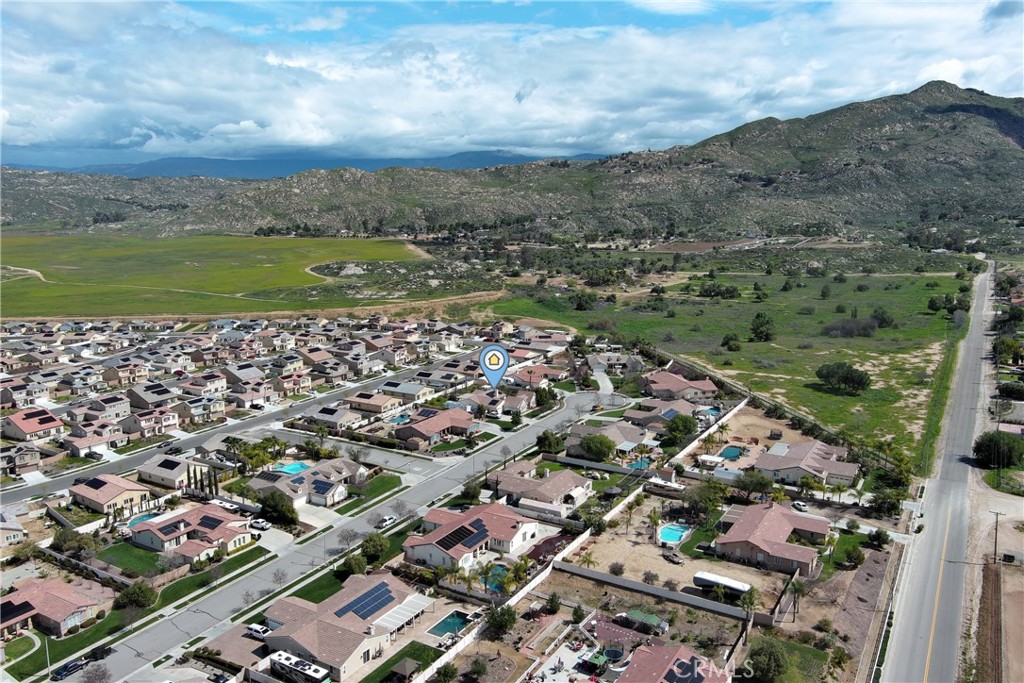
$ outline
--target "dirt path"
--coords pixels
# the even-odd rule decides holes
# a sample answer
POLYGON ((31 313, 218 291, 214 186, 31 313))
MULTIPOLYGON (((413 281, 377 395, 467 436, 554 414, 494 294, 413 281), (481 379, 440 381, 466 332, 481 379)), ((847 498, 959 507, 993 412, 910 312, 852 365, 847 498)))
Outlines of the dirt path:
POLYGON ((405 245, 408 250, 423 259, 428 260, 432 260, 435 258, 427 252, 421 248, 415 245, 410 242, 406 242, 405 245))
POLYGON ((571 326, 555 321, 529 317, 527 318, 521 318, 514 322, 517 325, 528 325, 537 328, 545 329, 549 327, 565 329, 571 334, 575 334, 578 330, 571 326))

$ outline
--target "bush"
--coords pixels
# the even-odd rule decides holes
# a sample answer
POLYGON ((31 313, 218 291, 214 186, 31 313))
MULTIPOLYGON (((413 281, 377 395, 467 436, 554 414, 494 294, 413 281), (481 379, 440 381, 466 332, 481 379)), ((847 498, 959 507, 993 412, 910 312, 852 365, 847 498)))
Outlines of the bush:
POLYGON ((486 623, 493 632, 498 639, 513 628, 518 617, 515 608, 509 605, 506 605, 492 609, 487 615, 486 623))
POLYGON ((625 569, 625 565, 621 562, 614 562, 609 565, 609 572, 613 575, 619 577, 623 576, 625 569))
POLYGON ((547 611, 551 614, 556 614, 560 610, 561 606, 561 601, 560 596, 556 593, 551 593, 546 602, 546 607, 547 611))
POLYGON ((72 635, 77 634, 80 630, 80 626, 78 625, 72 625, 67 631, 67 635, 72 635))
POLYGON ((643 575, 642 579, 645 584, 652 585, 656 584, 660 578, 658 573, 651 570, 646 570, 643 575))
POLYGON ((146 608, 152 605, 156 602, 158 596, 156 591, 146 582, 141 580, 135 582, 130 586, 122 591, 117 597, 114 602, 114 607, 119 609, 130 606, 134 606, 142 608, 146 608))
POLYGON ((106 611, 101 609, 97 611, 96 617, 97 621, 102 621, 106 616, 106 611))
POLYGON ((1007 383, 1003 383, 998 386, 998 392, 1000 397, 1015 400, 1024 400, 1024 382, 1011 382, 1007 383))
POLYGON ((826 633, 831 632, 833 627, 832 622, 828 617, 821 618, 815 625, 813 629, 826 633))
POLYGON ((868 534, 868 541, 874 546, 881 549, 887 546, 891 539, 889 533, 883 529, 875 529, 868 534))
POLYGON ((373 562, 381 558, 387 552, 389 545, 387 538, 378 532, 372 532, 362 541, 361 551, 368 561, 373 562))
POLYGON ((582 622, 586 617, 586 612, 581 604, 577 604, 573 609, 571 619, 574 624, 578 624, 582 622))
POLYGON ((852 533, 857 533, 860 527, 860 525, 858 521, 854 519, 849 519, 846 524, 846 529, 852 533))
POLYGON ((997 431, 989 431, 978 437, 973 447, 973 454, 985 467, 994 468, 1000 468, 1017 466, 1024 462, 1024 440, 1010 433, 997 431))
POLYGON ((358 552, 348 556, 345 560, 343 565, 346 571, 354 575, 364 575, 367 567, 367 559, 362 553, 358 552))
POLYGON ((847 318, 826 325, 822 330, 822 335, 835 338, 872 337, 878 328, 878 322, 872 318, 863 319, 851 318, 847 318))
POLYGON ((846 556, 847 561, 851 563, 856 567, 860 567, 863 563, 865 559, 864 553, 858 546, 847 551, 846 556))
POLYGON ((764 638, 754 643, 750 650, 749 659, 749 670, 752 675, 750 679, 756 683, 774 683, 780 679, 789 667, 789 660, 784 648, 777 640, 770 638, 764 638))
POLYGON ((487 675, 488 669, 486 661, 481 657, 475 657, 471 664, 469 674, 472 679, 479 680, 487 675))

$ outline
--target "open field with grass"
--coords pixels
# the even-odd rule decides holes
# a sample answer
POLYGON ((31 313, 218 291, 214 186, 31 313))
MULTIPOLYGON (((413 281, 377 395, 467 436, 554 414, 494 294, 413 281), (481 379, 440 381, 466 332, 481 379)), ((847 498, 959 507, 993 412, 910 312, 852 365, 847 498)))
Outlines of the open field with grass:
POLYGON ((305 271, 313 265, 333 261, 409 261, 421 258, 399 240, 254 238, 221 236, 203 236, 170 238, 157 241, 134 237, 86 236, 67 237, 13 236, 5 234, 1 242, 4 267, 5 316, 96 316, 146 314, 213 314, 226 311, 264 311, 321 308, 351 305, 354 299, 342 296, 309 301, 301 296, 302 288, 324 282, 324 278, 305 271), (273 296, 251 294, 258 291, 274 291, 273 296), (27 269, 21 273, 9 269, 27 269))
POLYGON ((948 275, 848 275, 846 282, 834 282, 832 277, 799 277, 791 291, 781 291, 786 279, 783 275, 748 274, 718 276, 715 282, 738 287, 740 299, 707 298, 695 296, 704 280, 670 286, 663 298, 649 295, 621 297, 613 304, 598 302, 594 310, 576 311, 566 297, 543 292, 531 298, 523 296, 493 302, 480 308, 506 319, 525 317, 559 321, 591 334, 603 332, 627 339, 641 337, 662 349, 698 361, 744 385, 817 417, 825 424, 868 438, 894 436, 917 456, 929 425, 927 417, 934 387, 941 384, 942 358, 966 330, 966 325, 958 326, 945 312, 933 313, 926 308, 929 297, 956 293, 963 282, 948 275), (870 373, 873 385, 858 396, 827 388, 814 375, 820 364, 844 360, 870 373), (881 306, 896 320, 897 327, 879 329, 870 337, 835 338, 822 334, 825 325, 852 317, 866 318, 881 306), (773 319, 777 335, 771 342, 751 342, 750 324, 756 313, 764 311, 773 319), (720 346, 726 334, 737 334, 740 350, 731 352, 720 346), (768 295, 764 302, 754 301, 754 282, 768 295), (822 287, 829 285, 829 298, 822 299, 822 287))

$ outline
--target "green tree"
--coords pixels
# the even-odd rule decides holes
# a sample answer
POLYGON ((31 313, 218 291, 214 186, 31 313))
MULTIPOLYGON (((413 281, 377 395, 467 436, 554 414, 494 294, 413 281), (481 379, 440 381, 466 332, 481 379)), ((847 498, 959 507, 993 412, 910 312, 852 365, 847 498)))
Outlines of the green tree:
POLYGON ((361 552, 357 552, 348 556, 345 560, 343 566, 348 572, 354 575, 364 575, 368 564, 366 558, 361 552))
POLYGON ((115 608, 119 609, 130 606, 135 606, 141 608, 146 608, 154 604, 158 597, 157 593, 145 580, 139 580, 123 590, 115 599, 113 604, 115 608))
POLYGON ((550 430, 545 430, 536 438, 536 446, 538 450, 543 453, 558 453, 564 450, 564 440, 559 436, 550 430))
POLYGON ((587 617, 586 611, 581 604, 577 603, 573 609, 571 619, 573 624, 577 624, 581 623, 587 617))
POLYGON ((807 587, 806 583, 798 579, 794 579, 788 586, 786 590, 793 597, 795 613, 799 613, 800 599, 806 595, 807 591, 807 587))
POLYGON ((766 313, 762 311, 756 314, 751 324, 751 332, 753 341, 760 342, 772 341, 776 335, 774 320, 766 313))
POLYGON ((478 681, 487 675, 488 669, 487 662, 483 658, 478 656, 473 659, 470 667, 469 674, 472 679, 478 681))
POLYGON ((944 300, 942 296, 933 296, 928 299, 927 308, 931 311, 937 313, 945 309, 945 305, 944 300))
POLYGON ((906 499, 908 494, 905 488, 892 487, 883 489, 874 493, 871 500, 868 504, 869 509, 881 515, 890 516, 895 516, 899 514, 902 506, 902 501, 906 499))
POLYGON ((459 677, 459 671, 457 667, 449 661, 437 669, 435 675, 438 683, 452 683, 459 677))
POLYGON ((267 520, 273 523, 284 525, 298 525, 299 519, 292 500, 282 492, 277 490, 271 490, 261 495, 259 501, 262 507, 261 514, 267 520))
POLYGON ((772 638, 762 638, 753 644, 750 650, 748 670, 751 674, 749 680, 755 683, 777 683, 789 668, 789 660, 784 648, 778 641, 772 638))
POLYGON ((754 470, 745 470, 733 485, 736 489, 744 493, 748 502, 755 493, 760 494, 768 493, 774 486, 773 481, 763 474, 754 470))
POLYGON ((389 545, 388 539, 382 534, 378 532, 372 532, 366 536, 361 545, 361 551, 368 561, 374 562, 380 559, 388 551, 389 545))
POLYGON ((512 413, 511 417, 510 422, 513 428, 520 426, 523 422, 523 418, 520 412, 517 410, 512 413))
POLYGON ((518 617, 517 613, 514 607, 508 605, 504 605, 493 609, 487 614, 486 622, 496 638, 500 638, 514 627, 518 617))
POLYGON ((579 444, 582 451, 582 457, 589 460, 600 462, 611 458, 615 451, 615 443, 608 437, 602 434, 591 434, 583 437, 579 444))
POLYGON ((552 592, 549 596, 546 602, 546 608, 549 614, 555 614, 561 609, 561 599, 557 592, 552 592))
POLYGON ((831 294, 831 287, 826 284, 821 289, 820 296, 821 294, 821 299, 825 300, 830 298, 831 294))
POLYGON ((1014 467, 1024 462, 1024 439, 1010 433, 998 431, 990 431, 984 433, 976 439, 973 449, 974 455, 983 466, 990 468, 999 468, 1014 467))
POLYGON ((683 445, 687 437, 698 432, 699 425, 697 421, 693 416, 680 414, 675 414, 666 425, 666 430, 673 443, 679 446, 683 445))
POLYGON ((582 567, 591 568, 596 565, 596 561, 594 557, 593 551, 588 551, 579 556, 578 562, 582 567))

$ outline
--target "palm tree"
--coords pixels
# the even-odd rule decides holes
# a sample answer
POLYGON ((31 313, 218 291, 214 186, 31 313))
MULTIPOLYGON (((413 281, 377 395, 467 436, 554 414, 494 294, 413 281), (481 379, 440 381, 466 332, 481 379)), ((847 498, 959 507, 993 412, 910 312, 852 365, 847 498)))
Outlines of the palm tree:
POLYGON ((486 592, 490 587, 489 583, 492 575, 497 565, 489 559, 479 570, 480 579, 486 592))
POLYGON ((457 579, 464 583, 467 592, 471 592, 474 585, 479 578, 479 572, 476 571, 470 568, 464 568, 458 575, 457 579))
POLYGON ((730 433, 731 429, 728 423, 723 422, 719 426, 717 433, 719 437, 719 442, 723 443, 727 441, 727 435, 730 433))
POLYGON ((862 489, 864 488, 851 488, 850 491, 852 496, 854 496, 859 506, 863 498, 868 493, 862 489))
POLYGON ((838 502, 841 502, 842 495, 849 489, 845 484, 838 483, 832 486, 832 491, 836 494, 838 502))
POLYGON ((705 455, 708 454, 713 448, 717 442, 714 434, 710 434, 701 439, 700 443, 705 455))
POLYGON ((434 574, 439 583, 444 581, 457 574, 458 570, 457 566, 444 564, 445 565, 438 565, 434 570, 434 574))
POLYGON ((591 568, 597 564, 594 558, 593 551, 588 551, 579 556, 578 563, 582 566, 587 568, 591 568))
POLYGON ((718 602, 724 602, 726 596, 724 587, 720 585, 715 585, 711 592, 712 597, 718 602))
POLYGON ((530 568, 533 565, 533 561, 529 557, 525 555, 511 565, 510 572, 516 579, 518 583, 525 583, 528 577, 530 568))
POLYGON ((626 529, 629 529, 633 512, 641 505, 635 498, 625 505, 625 509, 627 516, 627 522, 626 529))
POLYGON ((753 612, 757 609, 760 603, 760 597, 759 592, 756 588, 752 588, 742 595, 738 601, 738 605, 745 610, 747 623, 744 629, 744 642, 746 642, 750 627, 750 622, 753 616, 753 612))
POLYGON ((322 452, 324 445, 325 439, 329 436, 330 432, 328 428, 325 425, 319 424, 314 428, 314 433, 319 441, 319 446, 322 452))
POLYGON ((798 482, 798 494, 802 497, 806 497, 809 491, 814 490, 817 482, 814 478, 808 475, 803 475, 798 482))
POLYGON ((647 519, 651 527, 652 534, 655 534, 660 523, 661 519, 660 511, 656 508, 652 508, 648 514, 647 519))
POLYGON ((800 599, 807 594, 807 587, 805 583, 795 578, 786 589, 794 599, 794 623, 796 619, 796 615, 799 611, 799 607, 800 599))

